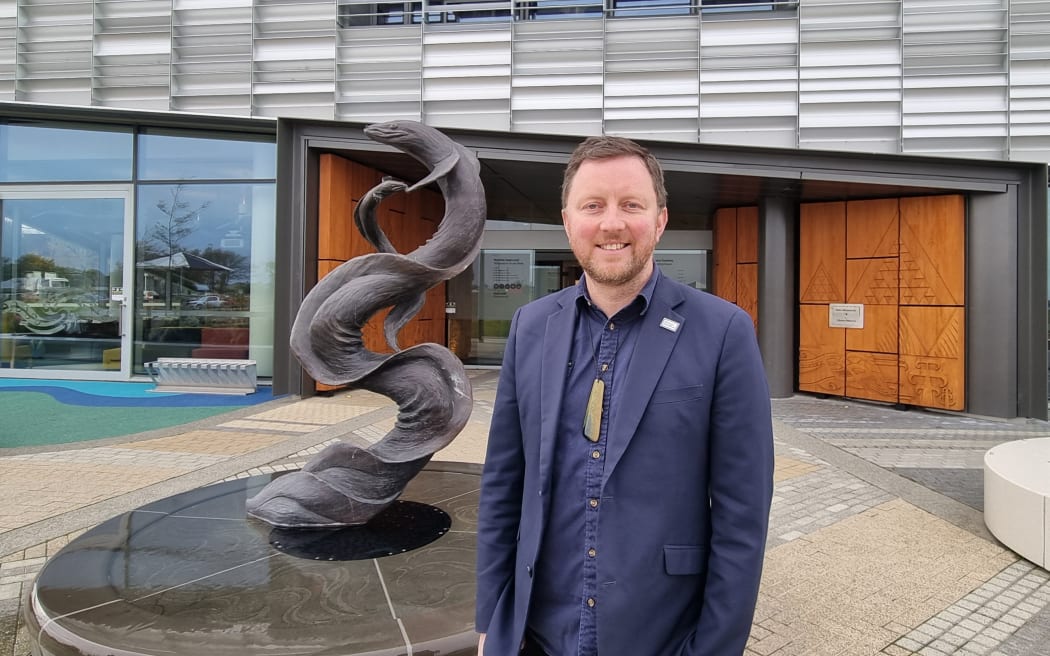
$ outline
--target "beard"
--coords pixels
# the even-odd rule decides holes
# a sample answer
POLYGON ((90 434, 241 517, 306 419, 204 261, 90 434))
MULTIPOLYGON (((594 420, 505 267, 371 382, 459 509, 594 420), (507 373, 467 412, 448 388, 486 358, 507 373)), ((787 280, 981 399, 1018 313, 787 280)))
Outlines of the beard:
POLYGON ((634 280, 645 271, 651 260, 653 248, 639 248, 640 244, 634 244, 634 254, 628 261, 616 263, 600 263, 595 255, 595 249, 585 254, 576 251, 576 257, 588 278, 597 283, 612 286, 624 285, 634 280))

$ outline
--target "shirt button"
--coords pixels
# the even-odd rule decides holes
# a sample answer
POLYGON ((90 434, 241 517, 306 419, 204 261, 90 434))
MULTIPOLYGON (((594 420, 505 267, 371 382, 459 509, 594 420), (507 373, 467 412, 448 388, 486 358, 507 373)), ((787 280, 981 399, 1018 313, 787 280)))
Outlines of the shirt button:
POLYGON ((591 454, 592 459, 598 459, 602 456, 599 450, 593 450, 591 454))
POLYGON ((595 498, 591 498, 588 503, 591 508, 596 508, 598 505, 598 499, 595 498))
POLYGON ((591 608, 595 607, 596 603, 595 599, 593 598, 588 598, 586 601, 587 606, 591 608))
POLYGON ((589 548, 587 552, 588 556, 592 558, 596 556, 596 549, 592 548, 589 548))
POLYGON ((609 330, 615 330, 615 326, 613 322, 610 322, 608 326, 609 330))

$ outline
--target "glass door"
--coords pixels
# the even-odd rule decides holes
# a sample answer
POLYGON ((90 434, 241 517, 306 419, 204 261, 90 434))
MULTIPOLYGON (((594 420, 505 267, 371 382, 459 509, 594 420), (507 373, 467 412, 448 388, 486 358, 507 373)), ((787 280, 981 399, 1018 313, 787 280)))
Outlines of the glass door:
POLYGON ((0 232, 0 376, 32 378, 123 379, 130 377, 130 308, 134 269, 125 264, 132 261, 131 186, 122 185, 85 188, 62 187, 0 188, 0 213, 3 223, 0 232))

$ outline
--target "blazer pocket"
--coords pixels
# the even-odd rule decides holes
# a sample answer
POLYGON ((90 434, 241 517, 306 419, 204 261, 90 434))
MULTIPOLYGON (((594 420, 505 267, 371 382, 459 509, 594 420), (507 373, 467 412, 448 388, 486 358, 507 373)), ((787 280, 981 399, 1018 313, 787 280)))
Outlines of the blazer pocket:
POLYGON ((674 403, 702 398, 703 394, 703 385, 696 385, 687 387, 659 390, 654 391, 650 404, 674 403))
POLYGON ((696 575, 704 572, 706 561, 706 551, 702 546, 680 545, 664 545, 665 569, 666 573, 670 575, 696 575))

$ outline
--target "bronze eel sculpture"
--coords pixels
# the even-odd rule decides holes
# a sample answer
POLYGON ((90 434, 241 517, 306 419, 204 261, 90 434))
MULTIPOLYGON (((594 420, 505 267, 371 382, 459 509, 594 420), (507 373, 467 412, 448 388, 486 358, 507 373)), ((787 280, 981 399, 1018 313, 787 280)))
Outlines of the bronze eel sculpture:
POLYGON ((422 308, 427 289, 462 272, 479 254, 486 213, 485 198, 475 155, 437 130, 413 121, 395 121, 367 126, 364 131, 372 140, 398 148, 426 166, 431 173, 413 185, 387 178, 364 195, 353 212, 358 231, 380 252, 354 257, 327 274, 305 297, 291 330, 291 348, 309 375, 324 384, 365 389, 390 397, 400 408, 394 428, 367 449, 344 442, 333 442, 298 471, 278 477, 247 502, 248 514, 278 527, 323 528, 363 524, 395 501, 408 483, 429 461, 434 453, 449 444, 466 423, 472 410, 472 390, 461 360, 440 344, 426 343, 399 350, 396 333, 422 308), (392 193, 412 191, 436 182, 445 200, 445 213, 432 239, 408 254, 399 254, 379 226, 375 214, 379 203, 392 193), (394 354, 381 354, 365 349, 361 329, 372 316, 385 307, 392 307, 384 323, 384 335, 394 354))

